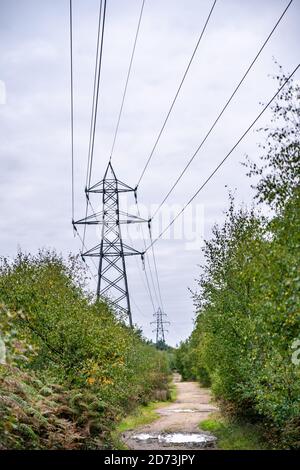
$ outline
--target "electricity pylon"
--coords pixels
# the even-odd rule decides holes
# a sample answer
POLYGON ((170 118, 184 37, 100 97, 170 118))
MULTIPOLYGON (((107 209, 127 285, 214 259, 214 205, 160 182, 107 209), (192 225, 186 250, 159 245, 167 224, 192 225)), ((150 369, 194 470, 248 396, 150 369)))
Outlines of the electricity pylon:
POLYGON ((92 248, 82 253, 82 258, 89 257, 99 258, 97 290, 96 291, 97 299, 106 298, 116 311, 127 318, 131 327, 133 326, 126 268, 125 257, 135 255, 141 255, 143 259, 143 253, 124 243, 122 239, 121 225, 125 224, 140 223, 149 221, 119 210, 119 194, 124 193, 133 192, 136 198, 136 189, 131 187, 117 179, 111 163, 109 162, 102 180, 85 190, 87 199, 92 208, 89 195, 93 193, 102 194, 102 211, 95 213, 77 221, 73 222, 74 226, 82 224, 85 225, 101 225, 101 242, 92 248))
POLYGON ((151 331, 156 332, 156 347, 159 348, 163 348, 165 344, 165 332, 168 332, 168 330, 165 330, 164 327, 165 324, 169 324, 170 326, 170 322, 168 321, 163 320, 163 318, 167 316, 166 314, 161 311, 161 308, 158 308, 157 312, 152 315, 157 319, 154 321, 150 323, 152 324, 156 324, 156 329, 155 329, 151 331))

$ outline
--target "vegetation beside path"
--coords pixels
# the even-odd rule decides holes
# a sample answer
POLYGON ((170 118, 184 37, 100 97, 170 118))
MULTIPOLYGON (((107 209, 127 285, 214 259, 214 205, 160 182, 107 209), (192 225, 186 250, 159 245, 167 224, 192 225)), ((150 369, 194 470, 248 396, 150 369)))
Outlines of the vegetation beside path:
POLYGON ((217 437, 217 448, 223 450, 267 450, 269 447, 265 440, 261 429, 256 425, 248 422, 244 420, 232 419, 232 417, 226 417, 219 413, 215 413, 209 419, 202 421, 199 425, 199 429, 210 432, 217 437))
POLYGON ((111 434, 116 425, 125 415, 155 399, 158 395, 167 394, 170 369, 167 352, 157 351, 153 345, 143 339, 139 331, 129 329, 104 302, 96 302, 86 289, 86 274, 81 262, 72 256, 67 262, 53 252, 43 251, 36 255, 19 254, 12 262, 2 258, 0 265, 0 319, 1 341, 0 388, 0 449, 92 449, 107 448, 113 446, 111 434))
MULTIPOLYGON (((252 208, 236 208, 232 196, 224 225, 214 226, 211 239, 207 240, 204 247, 205 264, 201 267, 198 289, 194 296, 197 314, 194 331, 188 340, 181 345, 177 352, 177 366, 184 379, 195 379, 206 385, 211 384, 213 393, 231 419, 228 424, 215 424, 217 431, 222 434, 237 418, 258 426, 271 447, 289 449, 300 448, 300 268, 299 260, 300 232, 300 85, 296 83, 283 90, 273 108, 272 124, 263 129, 265 140, 260 149, 262 153, 261 163, 248 163, 249 175, 255 178, 255 198, 252 208)), ((277 78, 281 85, 285 78, 281 73, 277 78)))

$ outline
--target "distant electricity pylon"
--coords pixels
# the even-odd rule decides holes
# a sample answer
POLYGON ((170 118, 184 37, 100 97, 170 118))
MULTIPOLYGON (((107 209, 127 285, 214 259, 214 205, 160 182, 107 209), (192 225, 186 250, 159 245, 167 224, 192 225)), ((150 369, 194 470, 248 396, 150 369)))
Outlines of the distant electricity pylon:
POLYGON ((165 332, 168 332, 168 330, 165 330, 164 327, 165 324, 170 324, 169 320, 168 322, 162 319, 167 316, 166 314, 162 312, 161 308, 158 308, 157 312, 152 315, 157 319, 154 321, 150 323, 152 324, 156 324, 156 329, 153 330, 153 332, 156 332, 156 344, 157 348, 163 348, 165 344, 165 332))
POLYGON ((122 241, 121 225, 125 224, 140 223, 149 221, 119 210, 119 193, 134 192, 136 198, 135 189, 117 179, 110 161, 106 170, 103 179, 89 188, 86 188, 86 196, 89 202, 89 196, 91 193, 102 194, 102 211, 95 213, 73 223, 75 225, 101 225, 101 243, 82 253, 82 258, 89 257, 99 258, 97 290, 96 292, 97 298, 107 298, 116 311, 127 318, 131 327, 133 327, 127 276, 126 270, 125 257, 135 255, 139 255, 143 257, 143 253, 129 246, 122 241))

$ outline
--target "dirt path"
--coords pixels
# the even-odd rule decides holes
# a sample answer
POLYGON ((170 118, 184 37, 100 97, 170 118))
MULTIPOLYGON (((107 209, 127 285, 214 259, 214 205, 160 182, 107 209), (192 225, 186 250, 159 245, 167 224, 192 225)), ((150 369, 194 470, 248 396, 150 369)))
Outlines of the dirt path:
POLYGON ((166 450, 206 448, 215 446, 216 438, 210 434, 199 430, 198 424, 209 417, 212 412, 218 410, 215 406, 211 404, 211 397, 209 389, 204 388, 200 388, 196 382, 181 382, 181 378, 179 374, 174 374, 173 380, 177 389, 177 397, 176 401, 162 408, 156 410, 160 416, 157 420, 150 424, 124 433, 123 440, 129 449, 138 450, 144 449, 147 450, 162 449, 166 450))

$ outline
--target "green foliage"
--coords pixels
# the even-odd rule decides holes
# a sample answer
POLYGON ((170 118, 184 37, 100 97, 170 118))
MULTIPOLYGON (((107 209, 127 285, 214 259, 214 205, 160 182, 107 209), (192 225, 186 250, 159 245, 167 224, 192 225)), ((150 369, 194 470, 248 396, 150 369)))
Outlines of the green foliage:
POLYGON ((59 407, 66 398, 65 394, 56 394, 55 389, 51 389, 51 399, 44 395, 40 388, 41 382, 36 377, 34 373, 26 373, 15 367, 2 365, 0 368, 0 388, 1 392, 0 399, 0 449, 16 449, 65 448, 69 449, 76 448, 82 436, 77 432, 75 423, 60 416, 59 407))
POLYGON ((274 108, 274 123, 280 121, 280 127, 269 131, 263 159, 263 166, 251 165, 251 174, 261 175, 256 188, 258 201, 269 204, 274 213, 269 220, 254 211, 243 208, 235 209, 232 196, 224 225, 214 227, 211 240, 206 241, 204 249, 205 262, 199 281, 199 293, 193 296, 198 312, 195 328, 189 340, 181 345, 177 353, 178 367, 184 378, 194 377, 200 380, 203 372, 210 377, 213 391, 218 398, 231 404, 231 412, 265 423, 266 434, 274 444, 286 448, 299 447, 300 435, 300 367, 292 363, 292 348, 294 340, 300 337, 300 277, 299 270, 300 226, 299 153, 300 149, 299 134, 299 86, 292 86, 282 93, 274 108))
POLYGON ((118 319, 104 302, 95 302, 85 289, 85 274, 77 258, 72 257, 66 262, 53 252, 43 251, 34 256, 19 254, 11 263, 3 258, 0 267, 0 323, 2 340, 6 348, 6 364, 1 365, 0 386, 1 401, 0 406, 0 443, 5 448, 101 448, 109 442, 110 431, 119 419, 140 404, 145 404, 155 396, 158 390, 167 390, 169 369, 167 353, 157 350, 142 339, 140 332, 130 329, 118 319))
POLYGON ((197 338, 194 336, 192 336, 185 341, 181 343, 179 348, 176 350, 175 355, 176 368, 180 371, 183 380, 198 380, 202 386, 206 387, 211 385, 210 377, 206 369, 201 365, 201 361, 199 355, 199 350, 197 347, 197 338))
POLYGON ((224 450, 263 450, 267 448, 260 430, 257 425, 255 425, 238 420, 231 420, 227 418, 221 418, 217 416, 201 422, 199 426, 202 430, 210 432, 216 436, 218 440, 218 448, 224 450))
MULTIPOLYGON (((299 104, 300 98, 300 85, 296 82, 287 88, 285 87, 278 96, 278 100, 272 108, 273 116, 270 128, 259 129, 259 131, 269 132, 266 142, 259 147, 264 151, 261 157, 262 165, 260 166, 250 161, 248 163, 249 171, 248 176, 259 176, 259 181, 256 187, 256 199, 269 205, 278 211, 285 206, 287 199, 293 198, 294 192, 300 185, 300 108, 299 104)), ((280 86, 286 81, 287 77, 282 71, 282 67, 279 66, 280 72, 277 78, 280 86)))
POLYGON ((147 405, 143 405, 139 407, 130 415, 124 418, 118 425, 116 429, 118 433, 122 433, 128 430, 132 430, 139 426, 142 426, 150 423, 157 419, 160 415, 155 411, 158 407, 161 407, 169 402, 152 402, 147 405))

